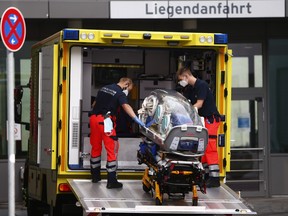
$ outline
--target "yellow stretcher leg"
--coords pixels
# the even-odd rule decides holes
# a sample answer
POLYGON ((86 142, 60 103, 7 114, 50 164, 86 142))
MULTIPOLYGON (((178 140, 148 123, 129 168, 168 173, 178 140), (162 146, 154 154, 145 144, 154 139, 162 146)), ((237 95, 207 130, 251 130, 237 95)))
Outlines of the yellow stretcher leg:
POLYGON ((192 190, 192 195, 193 193, 192 197, 193 195, 192 200, 192 204, 193 206, 197 206, 198 204, 198 198, 197 189, 196 185, 193 185, 192 190))
POLYGON ((145 192, 149 192, 151 190, 151 186, 150 181, 148 174, 149 169, 147 168, 146 168, 143 175, 142 180, 143 189, 145 192))
POLYGON ((156 182, 155 183, 155 199, 156 205, 162 205, 163 201, 163 195, 161 193, 159 184, 156 182))

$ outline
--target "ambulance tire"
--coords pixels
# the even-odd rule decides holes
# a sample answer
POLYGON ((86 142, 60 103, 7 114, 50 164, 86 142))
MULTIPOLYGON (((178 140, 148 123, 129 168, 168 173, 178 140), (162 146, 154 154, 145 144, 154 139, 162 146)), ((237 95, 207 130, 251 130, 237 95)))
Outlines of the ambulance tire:
POLYGON ((61 211, 61 207, 57 206, 53 207, 54 206, 50 206, 50 211, 49 216, 60 216, 62 212, 61 211))
POLYGON ((47 205, 39 201, 34 199, 28 198, 27 203, 27 216, 43 216, 43 215, 48 213, 47 209, 47 205))
POLYGON ((49 216, 82 216, 83 214, 83 210, 81 207, 77 207, 76 204, 76 199, 73 194, 69 195, 65 195, 61 194, 63 195, 58 195, 56 199, 56 203, 55 207, 51 206, 50 207, 50 212, 49 216))

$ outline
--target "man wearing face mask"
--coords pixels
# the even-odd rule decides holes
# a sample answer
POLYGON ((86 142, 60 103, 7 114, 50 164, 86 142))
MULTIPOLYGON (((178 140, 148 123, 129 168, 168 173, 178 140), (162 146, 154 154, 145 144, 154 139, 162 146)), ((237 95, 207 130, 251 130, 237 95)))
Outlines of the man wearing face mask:
POLYGON ((209 136, 208 143, 204 156, 202 157, 202 161, 203 165, 206 169, 207 174, 205 175, 207 187, 220 187, 219 168, 217 146, 217 135, 220 119, 220 115, 217 109, 214 97, 208 85, 208 83, 193 76, 191 70, 187 67, 181 67, 177 72, 178 84, 184 87, 183 94, 186 98, 190 100, 193 106, 197 108, 200 116, 204 117, 205 121, 205 127, 207 128, 209 136))
POLYGON ((101 168, 101 160, 102 142, 103 140, 107 155, 107 161, 106 165, 107 173, 107 189, 116 188, 120 188, 123 186, 122 183, 118 182, 116 173, 117 169, 117 157, 119 146, 118 139, 116 133, 116 117, 117 109, 121 106, 126 113, 138 124, 143 127, 145 126, 143 122, 137 117, 132 108, 128 103, 127 96, 129 91, 131 91, 133 87, 133 81, 129 78, 125 77, 120 79, 118 83, 111 84, 105 86, 100 89, 97 95, 97 101, 94 106, 90 118, 90 142, 92 147, 91 150, 91 157, 90 162, 91 166, 92 182, 95 183, 101 180, 100 172, 101 168))

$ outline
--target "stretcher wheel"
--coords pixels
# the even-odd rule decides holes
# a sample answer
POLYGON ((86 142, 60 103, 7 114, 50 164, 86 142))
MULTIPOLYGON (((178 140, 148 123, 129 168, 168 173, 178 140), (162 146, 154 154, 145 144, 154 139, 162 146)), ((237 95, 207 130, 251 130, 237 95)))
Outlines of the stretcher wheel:
POLYGON ((193 185, 192 190, 193 195, 192 198, 192 205, 194 206, 198 206, 198 197, 196 185, 193 185))
POLYGON ((143 190, 147 193, 151 190, 151 187, 149 187, 143 183, 142 186, 143 190))
POLYGON ((193 198, 192 201, 192 206, 198 206, 198 198, 193 198))
POLYGON ((155 203, 157 205, 162 205, 163 204, 162 200, 161 200, 157 197, 156 196, 155 203))

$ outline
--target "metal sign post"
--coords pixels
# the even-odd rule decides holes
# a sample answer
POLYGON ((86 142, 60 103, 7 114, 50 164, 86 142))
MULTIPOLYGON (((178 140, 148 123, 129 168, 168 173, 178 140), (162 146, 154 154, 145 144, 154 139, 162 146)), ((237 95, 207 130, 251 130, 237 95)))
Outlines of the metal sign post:
POLYGON ((2 40, 7 49, 7 95, 8 93, 7 102, 8 124, 7 131, 8 129, 8 186, 8 196, 9 216, 15 216, 15 148, 14 127, 15 123, 14 116, 14 77, 15 71, 14 52, 18 51, 23 45, 25 40, 26 34, 26 28, 25 21, 20 11, 17 8, 11 7, 5 10, 1 18, 0 29, 2 40))
POLYGON ((15 214, 15 149, 14 128, 14 68, 14 53, 8 50, 7 51, 7 81, 8 85, 7 86, 8 100, 7 104, 8 116, 8 157, 8 180, 9 184, 8 189, 8 196, 9 216, 14 216, 15 214))

